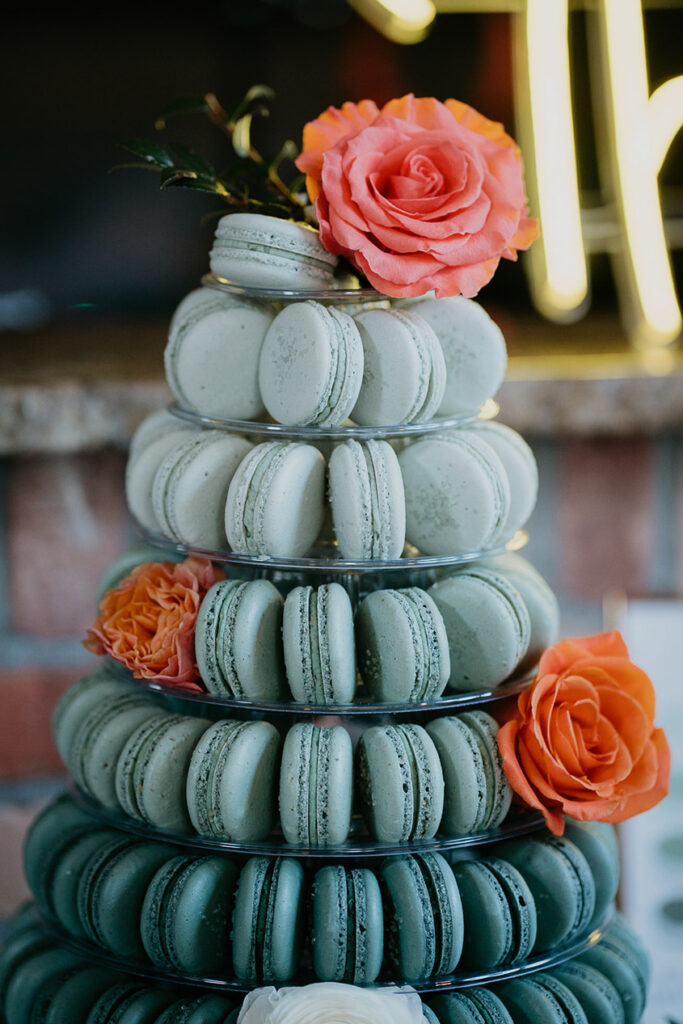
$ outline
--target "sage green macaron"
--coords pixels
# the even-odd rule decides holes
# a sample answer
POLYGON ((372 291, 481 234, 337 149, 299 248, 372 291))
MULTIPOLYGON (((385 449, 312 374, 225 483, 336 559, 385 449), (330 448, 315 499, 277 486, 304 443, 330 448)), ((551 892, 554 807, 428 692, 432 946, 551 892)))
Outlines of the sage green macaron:
POLYGON ((300 961, 304 919, 303 869, 299 861, 286 857, 272 858, 250 857, 240 872, 233 918, 233 963, 236 977, 252 981, 287 981, 294 975, 300 961))

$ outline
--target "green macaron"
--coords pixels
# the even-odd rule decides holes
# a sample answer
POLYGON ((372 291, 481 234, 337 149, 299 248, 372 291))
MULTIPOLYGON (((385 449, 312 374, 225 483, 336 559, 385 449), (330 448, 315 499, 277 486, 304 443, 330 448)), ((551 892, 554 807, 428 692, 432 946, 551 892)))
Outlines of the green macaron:
POLYGON ((430 853, 416 856, 406 855, 387 858, 381 866, 381 878, 387 923, 385 931, 389 955, 401 978, 408 982, 451 974, 455 969, 462 954, 464 935, 463 909, 458 888, 452 869, 440 854, 430 853))
POLYGON ((69 950, 60 948, 49 948, 30 956, 17 966, 8 982, 5 994, 4 1009, 6 1024, 39 1024, 49 1006, 49 998, 59 984, 65 981, 84 966, 82 957, 69 950))
POLYGON ((191 758, 187 775, 186 800, 191 821, 198 834, 245 842, 262 840, 271 832, 275 816, 275 791, 281 738, 274 725, 265 721, 243 722, 222 719, 209 727, 198 741, 191 758))
POLYGON ((145 894, 140 920, 142 942, 149 959, 163 968, 197 976, 226 973, 229 960, 230 917, 232 909, 237 870, 232 861, 220 856, 189 856, 179 855, 168 860, 154 874, 145 894))
POLYGON ((521 874, 513 865, 499 857, 490 857, 477 860, 465 860, 456 863, 453 868, 462 900, 465 935, 462 962, 468 970, 489 970, 525 960, 533 950, 537 932, 537 914, 533 895, 521 874))
POLYGON ((440 760, 434 743, 425 729, 417 724, 371 726, 360 737, 356 753, 356 789, 363 815, 374 840, 385 843, 431 838, 436 834, 442 817, 444 797, 444 779, 440 760))
POLYGON ((326 705, 350 703, 353 699, 357 681, 355 640, 352 605, 347 591, 339 583, 328 583, 318 587, 306 586, 295 587, 286 596, 282 624, 282 642, 288 684, 295 702, 326 705))
POLYGON ((503 768, 502 759, 497 743, 498 723, 484 711, 474 710, 457 715, 432 720, 427 726, 427 731, 436 746, 443 770, 445 793, 441 832, 447 836, 466 835, 494 829, 501 825, 511 805, 512 792, 503 768))
POLYGON ((234 1003, 219 995, 208 994, 195 997, 185 998, 173 1003, 156 1019, 155 1024, 225 1024, 229 1020, 235 1009, 234 1003))
POLYGON ((298 723, 288 730, 283 747, 280 774, 279 802, 281 827, 287 843, 311 846, 339 845, 345 841, 350 830, 353 786, 353 754, 350 734, 341 726, 317 726, 311 723, 298 723))
POLYGON ((26 835, 23 851, 24 873, 30 889, 39 904, 48 911, 52 911, 51 898, 51 881, 55 866, 61 856, 78 837, 92 830, 94 823, 93 818, 76 805, 70 796, 63 795, 45 809, 35 818, 26 835))
POLYGON ((91 857, 98 854, 101 848, 109 842, 129 844, 133 841, 131 837, 125 837, 111 829, 95 828, 77 838, 72 845, 65 850, 56 863, 52 876, 49 903, 52 907, 55 916, 70 935, 83 940, 86 936, 79 913, 78 890, 83 872, 91 857))
POLYGON ((374 982, 381 969, 384 949, 384 922, 381 892, 375 873, 366 868, 349 868, 336 864, 323 867, 316 874, 313 887, 313 925, 312 938, 314 971, 320 980, 365 984, 374 982))
POLYGON ((432 1006, 438 1015, 437 1019, 440 1024, 514 1024, 513 1019, 499 998, 489 989, 482 987, 474 987, 462 990, 440 994, 432 1001, 432 1006))
POLYGON ((84 1024, 95 1001, 116 981, 117 975, 115 971, 97 966, 85 966, 62 981, 59 977, 45 988, 41 995, 42 1009, 34 1008, 34 1019, 41 1024, 84 1024))
POLYGON ((52 717, 52 734, 59 754, 65 765, 70 766, 72 746, 79 726, 89 713, 98 708, 103 700, 135 692, 131 686, 123 681, 105 665, 93 672, 79 678, 61 695, 54 709, 52 717))
POLYGON ((299 861, 289 858, 250 857, 242 869, 239 879, 233 917, 233 963, 236 976, 249 981, 288 981, 299 966, 303 926, 303 870, 299 861))
POLYGON ((595 885, 595 907, 593 917, 587 927, 595 927, 601 923, 608 909, 615 900, 619 883, 619 858, 613 826, 599 822, 583 822, 566 819, 564 836, 578 847, 588 862, 595 885))
POLYGON ((49 948, 51 943, 42 924, 36 923, 10 935, 6 935, 4 944, 0 956, 0 1010, 4 1004, 7 989, 17 969, 26 961, 49 948))
POLYGON ((579 1001, 569 988, 549 973, 541 972, 529 976, 515 979, 495 987, 496 993, 509 1011, 516 1024, 588 1024, 587 1018, 579 1001))
POLYGON ((599 971, 587 964, 573 961, 569 961, 553 969, 551 973, 575 995, 584 1010, 589 1024, 624 1024, 624 1011, 621 997, 612 982, 599 971))
POLYGON ((159 1014, 163 1012, 175 998, 175 993, 169 990, 151 988, 129 980, 119 982, 110 988, 94 1003, 85 1024, 157 1024, 159 1014))

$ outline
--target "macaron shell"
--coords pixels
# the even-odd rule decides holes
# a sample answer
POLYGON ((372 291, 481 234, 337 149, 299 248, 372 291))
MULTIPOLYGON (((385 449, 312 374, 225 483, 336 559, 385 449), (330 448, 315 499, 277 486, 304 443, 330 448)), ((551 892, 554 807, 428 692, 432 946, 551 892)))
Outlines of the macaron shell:
POLYGON ((396 454, 388 442, 372 440, 361 443, 353 439, 335 446, 330 457, 328 469, 329 491, 334 531, 341 558, 353 560, 379 559, 388 560, 400 558, 405 542, 405 499, 403 483, 396 454))
POLYGON ((571 991, 557 979, 544 971, 527 977, 515 979, 497 986, 495 990, 511 1014, 516 1024, 588 1024, 586 1016, 579 1002, 571 991))
POLYGON ((428 592, 436 604, 443 617, 449 641, 451 668, 449 688, 458 692, 482 690, 496 687, 513 673, 527 651, 531 630, 529 614, 520 594, 503 576, 486 569, 473 568, 460 571, 433 585, 428 592))
POLYGON ((324 288, 333 286, 336 257, 325 250, 316 231, 299 224, 260 214, 246 213, 227 214, 219 220, 210 257, 211 270, 216 275, 243 285, 267 288, 324 288))
POLYGON ((225 857, 207 856, 196 859, 192 865, 187 867, 168 896, 163 916, 163 926, 166 932, 166 944, 174 964, 178 969, 194 975, 211 974, 224 970, 229 958, 230 920, 237 874, 237 867, 225 857))
POLYGON ((452 431, 447 434, 424 438, 407 445, 398 455, 405 491, 407 540, 426 555, 439 555, 474 552, 484 549, 503 538, 501 534, 507 518, 510 500, 509 484, 503 465, 493 449, 472 432, 452 431))
POLYGON ((462 296, 437 299, 425 299, 410 307, 430 325, 439 340, 446 366, 446 387, 437 413, 441 416, 459 415, 476 412, 485 401, 495 395, 503 380, 507 365, 506 343, 500 329, 479 304, 462 296))
POLYGON ((124 982, 113 986, 104 993, 93 1006, 85 1024, 158 1024, 158 1016, 174 998, 173 992, 144 987, 140 984, 132 982, 124 982))
POLYGON ((475 987, 460 991, 456 991, 438 995, 431 1004, 438 1013, 437 1024, 514 1024, 513 1020, 503 1004, 491 990, 480 987, 475 987))
POLYGON ((17 970, 23 963, 50 948, 51 943, 42 925, 36 925, 12 936, 6 936, 0 956, 0 1007, 4 1006, 7 988, 17 970))
POLYGON ((135 763, 133 777, 139 807, 143 820, 161 830, 181 833, 189 829, 190 823, 186 808, 185 793, 188 769, 192 755, 198 741, 211 724, 210 720, 185 716, 170 716, 166 722, 159 725, 143 746, 135 763))
POLYGON ((116 980, 117 972, 99 967, 84 967, 63 982, 51 996, 47 1010, 40 1024, 85 1024, 92 1005, 116 980))
POLYGON ((578 847, 588 862, 594 880, 596 895, 594 915, 588 927, 599 925, 616 897, 619 883, 619 862, 613 846, 614 830, 609 824, 594 822, 581 822, 568 819, 565 823, 565 837, 578 847))
POLYGON ((298 965, 303 923, 303 903, 302 899, 303 871, 300 863, 290 858, 279 858, 272 860, 262 857, 252 857, 246 862, 240 874, 235 901, 233 919, 233 963, 236 977, 262 981, 285 981, 290 979, 298 965))
POLYGON ((49 986, 52 991, 61 978, 65 980, 82 966, 82 958, 70 950, 54 948, 43 951, 27 959, 16 968, 7 986, 4 1005, 6 1024, 32 1024, 34 1011, 38 1012, 45 1007, 44 992, 49 986))
POLYGON ((320 727, 307 723, 299 723, 288 730, 283 747, 280 775, 279 803, 281 826, 288 843, 326 846, 342 844, 348 836, 351 820, 353 756, 351 738, 342 726, 320 727))
POLYGON ((196 438, 199 432, 196 428, 182 425, 181 421, 176 420, 178 426, 147 444, 139 447, 129 454, 125 475, 125 492, 128 508, 134 519, 146 529, 155 534, 162 533, 162 524, 158 517, 153 498, 153 490, 155 477, 160 466, 172 451, 187 440, 196 438))
POLYGON ((352 606, 347 592, 340 584, 322 584, 317 590, 309 586, 297 587, 289 592, 285 601, 282 628, 282 639, 287 679, 294 701, 324 704, 344 704, 352 701, 356 686, 355 637, 352 606))
POLYGON ((508 514, 502 530, 502 536, 509 537, 526 524, 535 507, 538 494, 538 470, 535 458, 530 447, 516 431, 496 421, 486 421, 482 420, 470 428, 484 438, 497 454, 505 469, 510 488, 510 502, 508 514))
POLYGON ((98 708, 102 699, 114 698, 132 692, 132 689, 111 673, 105 665, 95 671, 81 677, 68 688, 60 697, 54 709, 52 717, 52 734, 60 757, 64 764, 68 766, 72 748, 76 734, 81 724, 92 711, 98 708))
MULTIPOLYGON (((515 925, 520 915, 519 900, 511 904, 511 893, 497 863, 490 864, 487 860, 457 862, 453 869, 462 901, 465 933, 462 962, 465 969, 488 970, 517 960, 521 951, 519 944, 520 935, 515 925)), ((517 891, 525 896, 528 913, 527 922, 536 920, 534 901, 520 874, 513 869, 506 876, 516 875, 517 891)), ((528 948, 531 931, 524 936, 524 946, 528 948)))
POLYGON ((222 996, 216 995, 204 995, 188 999, 183 999, 173 1003, 153 1024, 225 1024, 227 1017, 233 1011, 233 1004, 222 996))
POLYGON ((258 363, 262 344, 273 317, 266 307, 240 300, 208 288, 210 296, 197 308, 189 311, 174 323, 164 355, 167 382, 182 407, 193 409, 206 417, 245 420, 261 418, 265 411, 258 384, 258 363))
POLYGON ((383 936, 384 927, 381 894, 376 876, 368 868, 347 870, 341 865, 329 865, 316 873, 313 889, 313 930, 312 939, 314 968, 316 976, 323 981, 342 981, 355 984, 373 983, 381 968, 384 947, 383 936))
POLYGON ((51 912, 51 879, 54 868, 60 856, 76 839, 92 830, 94 820, 74 804, 70 797, 63 796, 35 818, 28 831, 23 845, 23 860, 24 872, 29 888, 40 905, 51 912))
POLYGON ((574 994, 581 1004, 589 1024, 624 1024, 624 1013, 621 997, 611 982, 597 970, 586 964, 570 961, 553 969, 552 974, 574 994))

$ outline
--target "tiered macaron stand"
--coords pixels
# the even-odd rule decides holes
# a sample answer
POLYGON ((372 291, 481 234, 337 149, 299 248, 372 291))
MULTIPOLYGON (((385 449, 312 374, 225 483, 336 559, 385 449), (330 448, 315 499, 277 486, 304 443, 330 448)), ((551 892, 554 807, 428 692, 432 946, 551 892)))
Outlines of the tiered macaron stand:
MULTIPOLYGON (((354 818, 349 838, 343 845, 323 847, 289 845, 278 832, 263 841, 244 842, 193 835, 165 833, 101 807, 71 783, 72 797, 96 820, 142 838, 160 840, 199 852, 223 853, 239 860, 256 854, 271 857, 285 856, 302 860, 306 871, 330 862, 368 866, 389 855, 438 851, 445 855, 492 848, 498 841, 543 830, 545 825, 540 813, 513 810, 501 827, 489 832, 400 843, 380 843, 373 841, 367 829, 354 818)), ((391 561, 349 561, 338 558, 332 536, 303 558, 264 557, 192 548, 142 531, 145 540, 167 552, 204 555, 223 567, 228 575, 244 579, 267 578, 284 591, 302 584, 342 583, 355 605, 363 595, 380 587, 429 586, 444 573, 494 551, 427 556, 407 547, 402 558, 391 561)), ((167 687, 153 680, 137 682, 185 715, 213 718, 268 719, 281 728, 299 720, 344 725, 353 735, 367 725, 406 720, 424 724, 428 719, 474 708, 495 709, 521 692, 533 677, 528 673, 485 692, 449 693, 435 700, 412 703, 372 703, 360 697, 350 705, 321 705, 290 702, 254 702, 167 687)), ((473 417, 444 419, 396 426, 324 428, 210 419, 174 404, 169 408, 176 416, 197 426, 240 434, 251 440, 302 440, 327 446, 346 439, 383 438, 399 446, 412 437, 464 427, 473 417)), ((459 972, 410 982, 423 995, 494 982, 549 968, 574 956, 601 938, 600 926, 563 947, 490 972, 459 972)), ((70 938, 53 919, 44 921, 59 942, 74 947, 94 963, 102 963, 157 982, 186 985, 233 994, 247 991, 271 980, 253 982, 233 977, 199 977, 167 973, 150 963, 115 959, 103 949, 70 938)), ((245 288, 207 276, 202 284, 271 305, 276 311, 287 303, 311 298, 324 304, 338 305, 347 311, 387 301, 375 292, 337 289, 326 292, 301 292, 245 288)), ((317 980, 310 969, 302 971, 285 984, 303 984, 317 980)), ((395 984, 402 981, 385 969, 375 984, 395 984)), ((515 549, 524 545, 525 537, 519 534, 498 550, 515 549)), ((122 678, 132 679, 122 668, 122 678)))

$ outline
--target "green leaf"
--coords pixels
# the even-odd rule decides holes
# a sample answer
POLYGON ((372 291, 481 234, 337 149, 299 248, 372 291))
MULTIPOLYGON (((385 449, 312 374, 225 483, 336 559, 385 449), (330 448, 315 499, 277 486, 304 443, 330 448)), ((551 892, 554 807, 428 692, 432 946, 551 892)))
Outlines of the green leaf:
POLYGON ((176 168, 167 168, 161 175, 160 185, 162 189, 173 187, 190 188, 224 196, 229 195, 229 191, 223 183, 210 176, 199 175, 194 171, 176 168))
POLYGON ((158 130, 162 130, 166 125, 167 120, 172 117, 184 114, 200 112, 206 112, 208 106, 204 97, 190 96, 187 96, 178 98, 170 103, 158 118, 156 119, 155 126, 158 130))
POLYGON ((249 108, 251 104, 258 100, 264 100, 269 103, 275 96, 274 90, 266 85, 258 84, 251 87, 237 106, 230 114, 230 121, 234 122, 238 120, 243 113, 249 108))
POLYGON ((201 156, 183 144, 172 143, 168 145, 168 150, 172 157, 176 166, 189 169, 201 175, 214 176, 215 171, 212 165, 201 156))
POLYGON ((122 169, 141 169, 157 173, 160 168, 156 165, 148 163, 130 162, 124 162, 112 166, 107 173, 111 173, 114 171, 122 169))
POLYGON ((238 156, 244 158, 248 157, 251 144, 250 139, 252 116, 250 113, 244 115, 235 122, 232 137, 233 148, 238 156))
POLYGON ((147 164, 157 168, 160 168, 172 166, 173 161, 165 149, 161 146, 155 143, 142 140, 132 140, 122 144, 122 148, 143 160, 147 164))

